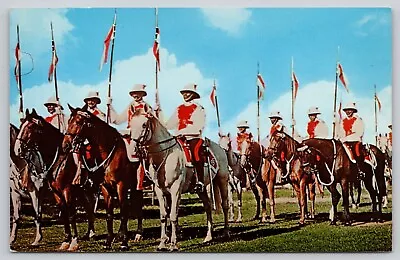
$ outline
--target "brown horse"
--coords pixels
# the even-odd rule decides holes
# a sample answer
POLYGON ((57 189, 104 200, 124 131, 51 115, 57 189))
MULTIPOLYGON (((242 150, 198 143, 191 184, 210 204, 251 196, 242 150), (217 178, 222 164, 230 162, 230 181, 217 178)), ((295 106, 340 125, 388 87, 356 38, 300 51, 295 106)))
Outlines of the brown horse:
POLYGON ((299 221, 300 225, 304 225, 307 211, 307 195, 306 193, 307 187, 309 192, 309 199, 311 202, 310 218, 314 219, 315 211, 315 187, 316 181, 315 176, 311 171, 307 171, 308 162, 304 159, 303 152, 298 150, 302 145, 284 132, 276 131, 271 137, 269 146, 267 152, 267 160, 279 160, 282 152, 284 153, 289 175, 290 182, 296 192, 300 209, 300 219, 299 221))
POLYGON ((136 212, 138 220, 137 234, 134 241, 140 240, 142 236, 142 215, 143 191, 136 190, 137 184, 137 171, 140 163, 131 163, 128 157, 125 144, 120 134, 117 130, 86 110, 69 106, 72 113, 69 120, 67 132, 62 145, 64 151, 68 151, 76 145, 81 145, 86 138, 89 142, 93 150, 95 151, 94 156, 98 162, 102 162, 94 169, 87 169, 95 175, 96 179, 101 179, 102 183, 100 184, 102 193, 106 207, 107 217, 107 227, 108 235, 103 248, 110 249, 114 238, 113 229, 113 212, 114 208, 113 197, 117 196, 121 212, 121 221, 119 233, 118 235, 122 238, 121 249, 124 250, 128 249, 128 227, 127 227, 129 215, 128 200, 129 190, 132 194, 131 197, 137 204, 136 212))
POLYGON ((270 163, 264 159, 265 149, 262 145, 249 139, 244 139, 239 148, 241 156, 240 160, 241 166, 249 177, 252 189, 256 199, 256 214, 253 220, 260 219, 261 205, 262 207, 262 214, 260 222, 267 222, 267 214, 266 203, 269 202, 270 206, 270 222, 275 223, 275 208, 274 189, 276 177, 276 172, 274 168, 270 166, 270 163))
MULTIPOLYGON (((337 206, 341 196, 336 187, 338 182, 342 189, 344 213, 344 223, 346 226, 351 225, 349 206, 349 183, 357 181, 358 170, 356 164, 352 163, 347 154, 341 142, 337 140, 327 139, 309 139, 302 142, 311 153, 313 158, 317 158, 314 162, 318 170, 317 176, 321 183, 327 187, 331 193, 332 203, 330 214, 331 225, 335 225, 337 221, 337 206)), ((372 220, 381 220, 382 196, 386 195, 386 190, 384 180, 384 171, 385 163, 383 154, 376 146, 371 146, 371 150, 376 157, 377 165, 375 169, 365 162, 361 169, 365 174, 363 180, 366 188, 369 192, 372 204, 372 220), (377 204, 379 210, 377 212, 377 204)))
MULTIPOLYGON (((57 204, 61 211, 61 217, 64 224, 65 238, 59 249, 73 251, 78 248, 78 233, 76 223, 76 211, 75 206, 77 187, 72 186, 72 181, 76 171, 76 167, 71 154, 63 154, 61 147, 64 136, 57 128, 47 122, 33 110, 31 114, 27 110, 25 119, 21 126, 21 130, 16 140, 15 149, 16 154, 26 157, 30 153, 35 153, 39 155, 43 164, 42 168, 44 173, 43 179, 47 179, 49 186, 53 192, 57 204)), ((90 194, 86 194, 85 198, 85 208, 88 215, 88 230, 85 237, 91 237, 94 233, 94 223, 93 204, 90 200, 90 194)))

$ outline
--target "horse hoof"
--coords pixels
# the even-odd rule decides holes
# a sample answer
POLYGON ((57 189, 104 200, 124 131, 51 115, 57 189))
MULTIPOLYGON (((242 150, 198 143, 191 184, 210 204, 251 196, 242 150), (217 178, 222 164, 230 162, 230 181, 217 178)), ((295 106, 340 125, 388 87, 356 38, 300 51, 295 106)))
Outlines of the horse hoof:
POLYGON ((63 251, 67 250, 70 246, 71 245, 67 242, 63 242, 59 248, 58 250, 63 251))
POLYGON ((344 224, 344 226, 351 226, 351 222, 350 221, 346 221, 344 224))
POLYGON ((242 221, 243 220, 239 219, 234 222, 236 223, 242 223, 242 221))
POLYGON ((127 243, 123 243, 122 245, 121 243, 120 250, 122 251, 126 251, 130 248, 129 247, 127 243))
POLYGON ((175 245, 171 245, 169 249, 170 252, 174 252, 179 251, 179 249, 176 244, 175 245))
POLYGON ((212 239, 212 237, 210 236, 208 236, 204 239, 203 244, 206 243, 210 242, 212 239))
POLYGON ((336 226, 336 221, 331 221, 330 224, 332 226, 336 226))
POLYGON ((134 241, 135 242, 139 242, 143 240, 143 236, 140 234, 136 234, 134 241))
POLYGON ((163 246, 163 247, 158 246, 160 247, 156 247, 158 248, 155 250, 163 252, 165 251, 168 251, 167 247, 163 246))
POLYGON ((305 225, 305 223, 303 222, 299 222, 299 227, 304 227, 305 225))
POLYGON ((258 216, 256 216, 251 219, 253 221, 260 220, 260 217, 258 216))

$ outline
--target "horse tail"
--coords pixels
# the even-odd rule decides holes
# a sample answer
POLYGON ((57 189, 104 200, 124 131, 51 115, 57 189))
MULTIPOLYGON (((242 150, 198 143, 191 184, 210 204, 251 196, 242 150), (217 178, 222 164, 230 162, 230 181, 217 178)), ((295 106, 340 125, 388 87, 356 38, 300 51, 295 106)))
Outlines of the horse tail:
POLYGON ((218 214, 222 213, 222 203, 221 192, 219 186, 220 185, 217 185, 216 181, 213 181, 212 185, 213 185, 214 192, 214 196, 215 210, 216 214, 218 214))
POLYGON ((375 172, 376 179, 378 187, 378 191, 381 196, 386 196, 387 194, 385 180, 385 175, 384 177, 385 171, 385 157, 383 153, 376 147, 371 147, 376 156, 377 166, 375 172))

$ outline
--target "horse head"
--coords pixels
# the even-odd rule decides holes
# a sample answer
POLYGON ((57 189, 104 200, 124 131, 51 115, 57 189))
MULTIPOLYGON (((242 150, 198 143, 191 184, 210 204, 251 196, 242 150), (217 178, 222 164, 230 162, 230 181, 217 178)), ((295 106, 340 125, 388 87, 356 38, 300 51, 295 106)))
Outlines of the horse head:
POLYGON ((284 132, 276 131, 270 138, 270 143, 268 147, 266 156, 268 160, 270 160, 275 157, 279 157, 282 150, 282 148, 283 142, 286 137, 286 136, 284 132))
POLYGON ((240 163, 243 168, 247 163, 247 160, 249 155, 251 151, 251 146, 253 142, 251 141, 250 137, 246 137, 238 144, 238 148, 240 156, 240 163))
POLYGON ((30 151, 36 150, 43 137, 44 127, 46 123, 44 119, 37 114, 35 109, 32 110, 32 113, 29 113, 29 110, 27 108, 25 118, 21 124, 21 128, 17 136, 14 147, 14 151, 17 156, 21 157, 25 157, 29 156, 30 151))
POLYGON ((62 148, 64 152, 67 152, 73 148, 77 144, 85 139, 87 134, 87 129, 93 127, 92 120, 94 116, 85 109, 87 107, 79 108, 74 108, 68 104, 68 106, 71 112, 71 115, 68 121, 68 127, 62 143, 62 148))
POLYGON ((228 151, 232 149, 232 140, 230 138, 230 133, 226 134, 228 135, 224 135, 220 133, 217 135, 219 135, 219 139, 218 144, 226 151, 228 151))
POLYGON ((154 120, 154 115, 149 111, 145 108, 146 109, 142 109, 136 110, 133 116, 132 122, 134 122, 135 123, 130 125, 131 133, 131 138, 134 142, 134 149, 137 150, 138 146, 142 146, 149 142, 151 140, 154 129, 152 129, 151 119, 152 120, 154 120))

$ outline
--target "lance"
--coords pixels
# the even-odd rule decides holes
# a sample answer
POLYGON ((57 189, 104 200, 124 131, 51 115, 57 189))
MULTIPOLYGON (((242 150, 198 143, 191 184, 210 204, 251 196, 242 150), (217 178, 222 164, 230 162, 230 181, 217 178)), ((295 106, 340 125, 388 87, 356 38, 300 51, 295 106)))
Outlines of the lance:
MULTIPOLYGON (((52 62, 51 66, 53 66, 53 72, 54 82, 56 101, 58 107, 57 108, 57 109, 61 109, 60 103, 59 102, 59 98, 58 91, 56 67, 58 60, 56 53, 55 41, 54 38, 53 27, 52 22, 50 23, 51 29, 52 47, 52 62)), ((58 125, 58 129, 61 130, 61 121, 60 116, 62 116, 58 113, 57 112, 58 125)), ((51 80, 50 77, 49 80, 51 80)))
POLYGON ((339 55, 339 51, 340 47, 338 45, 337 57, 336 66, 335 83, 334 94, 334 98, 333 115, 334 115, 333 120, 333 134, 332 138, 334 139, 335 137, 336 115, 336 109, 337 97, 338 73, 339 55))
POLYGON ((22 86, 21 67, 21 59, 20 55, 21 51, 19 32, 19 25, 17 25, 17 47, 18 49, 16 55, 18 67, 18 71, 14 71, 17 75, 17 81, 19 92, 19 114, 23 119, 23 101, 22 86))
POLYGON ((259 144, 260 142, 260 87, 258 83, 259 67, 259 62, 257 62, 257 79, 256 83, 257 87, 257 138, 259 144))
POLYGON ((292 138, 294 138, 295 128, 294 123, 293 125, 294 119, 294 81, 293 77, 294 63, 293 58, 292 56, 291 69, 291 91, 292 93, 291 98, 292 96, 291 103, 291 108, 292 126, 292 138))
MULTIPOLYGON (((108 97, 110 100, 111 96, 111 90, 112 74, 113 56, 114 51, 114 47, 116 28, 116 23, 117 13, 115 8, 114 18, 112 28, 113 28, 112 39, 111 53, 110 62, 109 74, 108 83, 108 97)), ((111 120, 110 119, 110 104, 107 104, 107 123, 109 124, 111 120)))
POLYGON ((216 111, 217 117, 217 121, 220 134, 221 132, 221 128, 220 121, 219 110, 218 103, 217 94, 217 90, 215 80, 214 78, 213 90, 214 88, 215 100, 216 111))
POLYGON ((377 147, 378 143, 378 131, 377 127, 378 123, 377 107, 378 97, 377 99, 376 88, 376 84, 374 84, 374 107, 375 123, 375 140, 376 144, 375 144, 377 147))
MULTIPOLYGON (((156 32, 155 37, 155 41, 157 41, 157 50, 155 50, 158 52, 153 54, 156 55, 155 66, 155 88, 156 86, 155 95, 155 101, 157 109, 156 114, 157 117, 159 118, 161 110, 160 103, 159 93, 158 82, 158 73, 160 69, 159 58, 159 47, 160 49, 159 42, 159 37, 158 18, 158 8, 155 8, 155 28, 156 32)), ((154 51, 154 46, 153 48, 153 53, 154 51)), ((155 45, 156 43, 156 42, 154 43, 155 45)))

